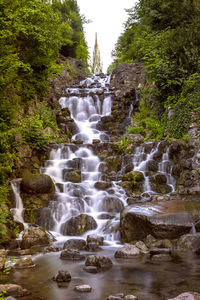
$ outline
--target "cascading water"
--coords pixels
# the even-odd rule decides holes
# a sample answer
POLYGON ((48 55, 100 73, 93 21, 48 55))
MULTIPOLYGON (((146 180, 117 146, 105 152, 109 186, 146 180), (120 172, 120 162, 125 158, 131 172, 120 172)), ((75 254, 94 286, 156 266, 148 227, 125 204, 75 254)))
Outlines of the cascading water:
POLYGON ((126 203, 126 196, 125 192, 116 182, 108 183, 110 189, 107 190, 97 187, 97 183, 103 180, 101 171, 102 163, 98 157, 94 154, 92 142, 97 139, 101 142, 105 142, 109 141, 109 136, 104 132, 97 129, 97 125, 100 119, 111 114, 112 100, 112 95, 108 87, 109 77, 92 76, 81 82, 79 88, 68 88, 67 93, 68 97, 62 97, 59 102, 63 108, 68 108, 76 125, 77 132, 72 138, 73 144, 67 144, 55 145, 50 154, 50 159, 46 162, 44 167, 40 171, 52 177, 56 187, 56 192, 54 198, 47 208, 42 209, 41 214, 43 215, 39 224, 43 226, 47 229, 63 234, 68 235, 64 231, 65 224, 70 218, 75 217, 83 213, 93 217, 97 224, 97 228, 91 233, 99 234, 103 234, 106 239, 111 241, 119 239, 119 233, 118 229, 119 221, 119 212, 126 203), (81 141, 84 143, 79 145, 76 141, 81 141))
MULTIPOLYGON (((146 145, 152 146, 151 152, 147 153, 146 154, 145 145, 136 147, 135 151, 133 155, 133 166, 134 166, 133 170, 142 172, 144 176, 144 182, 143 189, 144 199, 148 198, 148 194, 150 196, 155 193, 150 182, 150 172, 151 170, 150 163, 153 162, 155 163, 154 157, 156 156, 159 151, 160 142, 156 143, 156 145, 152 145, 155 143, 146 143, 146 145)), ((173 164, 171 160, 169 158, 169 146, 164 154, 163 152, 162 158, 158 164, 157 168, 158 173, 165 175, 165 176, 167 180, 167 185, 171 187, 171 192, 174 192, 175 190, 176 181, 172 175, 173 164)))
POLYGON ((11 181, 11 185, 13 192, 15 200, 16 206, 15 208, 12 208, 13 218, 14 216, 14 221, 22 223, 24 226, 24 228, 27 228, 28 226, 28 224, 24 222, 23 213, 24 215, 24 208, 22 199, 20 195, 20 184, 22 179, 20 178, 19 178, 11 181))

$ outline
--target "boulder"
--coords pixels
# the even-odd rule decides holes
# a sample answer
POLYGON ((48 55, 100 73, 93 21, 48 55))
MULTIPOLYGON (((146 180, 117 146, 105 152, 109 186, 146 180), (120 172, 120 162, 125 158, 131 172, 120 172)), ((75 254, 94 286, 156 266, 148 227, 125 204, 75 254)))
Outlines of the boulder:
POLYGON ((60 259, 65 260, 84 260, 85 258, 85 256, 80 254, 81 253, 77 250, 71 249, 66 249, 62 251, 60 257, 60 259))
POLYGON ((59 283, 60 282, 67 282, 71 281, 71 277, 70 273, 66 270, 59 270, 57 274, 53 277, 53 280, 59 283))
POLYGON ((174 298, 167 299, 170 300, 200 300, 200 294, 195 292, 186 292, 184 293, 183 293, 174 298))
POLYGON ((85 265, 88 266, 94 266, 101 269, 108 268, 112 267, 113 264, 110 258, 105 256, 99 256, 93 255, 89 255, 86 260, 85 265))
POLYGON ((102 211, 109 212, 117 212, 115 213, 121 212, 124 207, 124 204, 123 203, 119 198, 115 197, 108 197, 108 196, 104 198, 101 203, 100 208, 102 211))
POLYGON ((156 261, 160 262, 165 261, 165 262, 172 261, 172 257, 168 254, 157 254, 153 256, 152 255, 151 261, 156 261))
POLYGON ((75 286, 75 290, 79 292, 91 292, 92 288, 91 286, 87 285, 77 285, 79 286, 75 286))
POLYGON ((52 180, 48 175, 42 174, 33 174, 28 171, 25 171, 22 177, 21 186, 21 190, 26 193, 29 194, 50 194, 55 192, 55 189, 54 184, 52 180))
POLYGON ((86 231, 95 229, 97 228, 97 224, 93 217, 86 214, 82 214, 76 217, 73 217, 63 224, 62 223, 61 229, 61 233, 64 235, 75 236, 79 236, 86 232, 86 231))
POLYGON ((153 235, 156 239, 172 239, 179 238, 181 235, 189 233, 193 225, 193 217, 192 213, 182 212, 165 213, 161 211, 162 207, 157 206, 152 204, 141 204, 139 205, 133 205, 124 209, 125 210, 121 213, 120 224, 120 229, 122 241, 126 242, 130 242, 143 239, 149 234, 153 235))
POLYGON ((25 230, 22 237, 21 248, 23 249, 27 249, 31 247, 36 245, 40 245, 44 246, 49 245, 50 241, 49 237, 45 230, 40 227, 37 227, 31 226, 25 230))
POLYGON ((97 244, 102 246, 104 241, 104 237, 102 236, 88 235, 87 238, 87 243, 97 243, 97 244))
POLYGON ((14 267, 18 269, 26 268, 35 266, 35 265, 31 257, 24 257, 26 258, 22 258, 17 261, 14 267))
POLYGON ((28 295, 31 293, 27 290, 22 288, 22 286, 15 284, 0 284, 0 294, 4 293, 4 291, 6 292, 6 296, 20 297, 23 297, 28 295))
POLYGON ((144 180, 144 176, 142 172, 136 171, 133 171, 129 172, 123 175, 122 177, 122 181, 131 181, 136 184, 136 183, 141 182, 145 181, 144 180))
POLYGON ((112 187, 112 183, 108 182, 106 182, 100 181, 102 182, 96 182, 94 186, 96 189, 101 190, 106 190, 112 187))
POLYGON ((81 181, 81 171, 79 170, 67 171, 65 170, 64 176, 64 180, 67 181, 69 181, 75 183, 80 183, 81 181))
POLYGON ((86 249, 86 250, 90 252, 95 252, 100 251, 103 249, 98 245, 100 244, 96 243, 92 242, 94 243, 88 243, 86 249))
POLYGON ((70 239, 64 243, 64 248, 74 249, 81 250, 85 250, 86 248, 86 241, 82 239, 70 239))
POLYGON ((158 193, 165 194, 166 194, 172 191, 171 187, 168 185, 167 184, 167 179, 165 175, 160 173, 157 173, 153 175, 150 178, 150 182, 153 190, 158 193))
POLYGON ((186 251, 188 250, 194 252, 198 254, 200 254, 200 233, 194 233, 192 234, 188 234, 182 235, 179 239, 177 243, 177 249, 181 251, 186 251))
POLYGON ((84 265, 83 270, 89 273, 93 273, 94 274, 98 273, 98 268, 95 266, 85 266, 84 265))
POLYGON ((146 254, 148 253, 148 249, 147 248, 143 242, 139 242, 134 245, 127 245, 119 249, 115 252, 115 257, 118 258, 133 258, 142 254, 146 254))

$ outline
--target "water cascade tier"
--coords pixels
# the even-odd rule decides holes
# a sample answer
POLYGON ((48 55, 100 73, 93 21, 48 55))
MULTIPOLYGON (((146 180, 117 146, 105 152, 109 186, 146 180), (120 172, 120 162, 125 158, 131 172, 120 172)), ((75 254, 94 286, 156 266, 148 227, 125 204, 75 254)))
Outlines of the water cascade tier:
POLYGON ((68 144, 54 145, 51 150, 49 159, 41 170, 41 172, 51 176, 55 184, 56 192, 48 207, 44 208, 40 211, 39 224, 48 229, 59 233, 66 236, 80 235, 89 230, 96 234, 103 234, 106 240, 119 240, 119 213, 126 204, 126 193, 115 181, 111 182, 104 182, 104 177, 102 172, 103 164, 93 150, 95 141, 98 143, 105 143, 109 141, 109 137, 107 133, 98 129, 98 124, 101 119, 111 115, 112 101, 112 93, 109 89, 109 76, 93 76, 81 82, 79 88, 67 88, 67 97, 62 97, 59 102, 63 108, 68 108, 75 123, 76 131, 72 138, 72 143, 68 144))
MULTIPOLYGON (((65 143, 51 146, 50 158, 41 169, 41 172, 50 176, 54 182, 56 188, 56 192, 47 206, 39 210, 37 223, 47 229, 55 232, 62 236, 77 236, 91 234, 103 235, 105 240, 112 242, 120 242, 119 228, 120 218, 120 213, 127 204, 128 195, 120 184, 121 182, 121 177, 125 171, 126 163, 122 161, 120 168, 112 178, 112 171, 106 178, 104 170, 105 164, 100 158, 97 150, 101 148, 105 152, 111 143, 109 134, 100 125, 104 119, 108 120, 111 116, 112 106, 114 99, 113 91, 109 89, 109 76, 101 75, 97 76, 93 75, 82 81, 78 87, 68 88, 66 90, 65 96, 58 100, 63 110, 68 110, 73 121, 73 135, 70 143, 65 143)), ((129 156, 131 160, 132 171, 138 171, 144 174, 144 180, 142 191, 144 195, 143 199, 146 200, 159 191, 156 192, 150 181, 150 175, 149 166, 160 150, 160 143, 147 143, 142 146, 136 147, 134 153, 129 156)), ((167 193, 174 192, 175 182, 171 174, 173 165, 169 159, 168 149, 161 156, 156 168, 158 173, 166 178, 167 193)), ((133 108, 131 104, 127 117, 130 118, 133 108)))

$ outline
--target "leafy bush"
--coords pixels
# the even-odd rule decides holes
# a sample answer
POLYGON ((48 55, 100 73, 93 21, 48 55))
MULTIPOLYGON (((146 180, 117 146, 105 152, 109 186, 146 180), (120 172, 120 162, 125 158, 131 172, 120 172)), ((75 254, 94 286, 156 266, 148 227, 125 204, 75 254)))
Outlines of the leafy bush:
POLYGON ((134 126, 133 127, 129 127, 127 128, 127 132, 131 134, 140 134, 144 136, 146 135, 145 131, 143 126, 136 126, 138 127, 134 126))
POLYGON ((29 144, 31 148, 38 150, 43 150, 47 144, 48 143, 48 139, 47 135, 45 135, 43 131, 44 129, 43 125, 43 121, 36 115, 36 116, 28 118, 23 120, 21 129, 22 135, 25 141, 29 144))
POLYGON ((6 185, 0 185, 0 236, 6 233, 4 229, 2 228, 2 224, 6 224, 7 223, 7 219, 9 215, 8 208, 6 205, 7 200, 7 196, 8 190, 6 185))

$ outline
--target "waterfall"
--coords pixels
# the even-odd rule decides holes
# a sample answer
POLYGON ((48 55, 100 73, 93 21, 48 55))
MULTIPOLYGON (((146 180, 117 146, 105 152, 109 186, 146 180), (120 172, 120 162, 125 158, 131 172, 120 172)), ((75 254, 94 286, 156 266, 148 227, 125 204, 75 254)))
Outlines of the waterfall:
MULTIPOLYGON (((110 77, 101 75, 97 76, 93 75, 80 82, 79 87, 66 88, 66 95, 59 99, 62 109, 68 108, 75 125, 76 130, 72 138, 71 143, 67 143, 56 145, 52 145, 49 159, 41 169, 41 172, 50 176, 54 182, 56 191, 48 205, 39 211, 38 224, 47 229, 55 232, 60 237, 65 236, 65 238, 72 235, 68 227, 72 226, 70 222, 84 213, 95 221, 96 227, 91 229, 82 235, 85 236, 88 234, 98 234, 103 235, 106 241, 117 243, 120 239, 119 229, 120 217, 120 213, 127 204, 127 195, 124 189, 120 186, 116 175, 115 181, 105 181, 103 172, 105 164, 100 159, 97 154, 99 147, 95 148, 96 142, 106 149, 110 138, 105 127, 102 127, 103 120, 108 120, 111 114, 113 98, 112 92, 109 88, 110 77)), ((149 200, 150 196, 157 193, 152 188, 150 179, 151 173, 150 164, 156 160, 154 158, 159 152, 160 143, 156 143, 150 142, 136 148, 132 156, 133 171, 141 171, 144 175, 143 195, 142 196, 144 201, 149 200)), ((171 175, 172 171, 172 164, 169 159, 167 150, 156 163, 156 173, 165 174, 167 183, 174 192, 175 182, 171 175)), ((133 108, 132 104, 127 117, 130 118, 133 108)))
POLYGON ((91 233, 104 235, 105 239, 109 241, 114 241, 119 240, 119 227, 120 211, 126 204, 126 193, 116 182, 108 183, 104 183, 110 188, 104 189, 97 187, 98 183, 103 183, 102 163, 97 155, 93 152, 93 140, 98 140, 102 143, 109 141, 109 136, 106 132, 97 129, 98 122, 103 118, 111 115, 112 101, 112 92, 109 91, 108 83, 110 79, 108 76, 95 76, 93 75, 80 83, 80 88, 67 88, 67 97, 62 97, 59 101, 62 108, 68 108, 76 125, 77 131, 73 136, 71 144, 67 144, 55 145, 50 152, 50 158, 41 169, 41 172, 51 176, 55 184, 56 192, 53 199, 47 208, 42 209, 41 213, 40 224, 47 229, 63 234, 63 227, 70 218, 75 217, 83 213, 93 217, 97 224, 97 228, 91 233), (84 144, 74 144, 73 141, 82 141, 84 144))
POLYGON ((24 228, 27 228, 28 226, 28 224, 24 222, 23 213, 24 215, 24 210, 23 203, 22 199, 20 195, 20 190, 21 178, 19 178, 11 181, 11 186, 13 191, 16 207, 14 208, 12 208, 13 218, 14 216, 14 221, 22 223, 24 226, 24 228))
MULTIPOLYGON (((149 142, 144 145, 136 147, 136 148, 133 155, 133 166, 134 166, 133 170, 135 171, 139 171, 143 173, 144 177, 143 194, 146 196, 143 198, 148 198, 146 194, 152 195, 157 193, 153 190, 153 189, 150 182, 150 178, 151 174, 150 171, 152 171, 150 163, 154 163, 155 165, 156 161, 155 158, 159 152, 159 147, 161 143, 159 142, 154 145, 154 143, 153 142, 149 142), (145 147, 149 148, 148 147, 148 145, 151 149, 152 148, 148 154, 146 150, 145 147)), ((164 154, 163 152, 161 159, 158 163, 157 172, 161 174, 165 175, 167 182, 166 182, 169 187, 171 187, 171 193, 175 191, 176 180, 175 179, 172 175, 173 164, 171 160, 169 158, 169 146, 164 154)), ((154 165, 155 169, 157 168, 154 165)))

